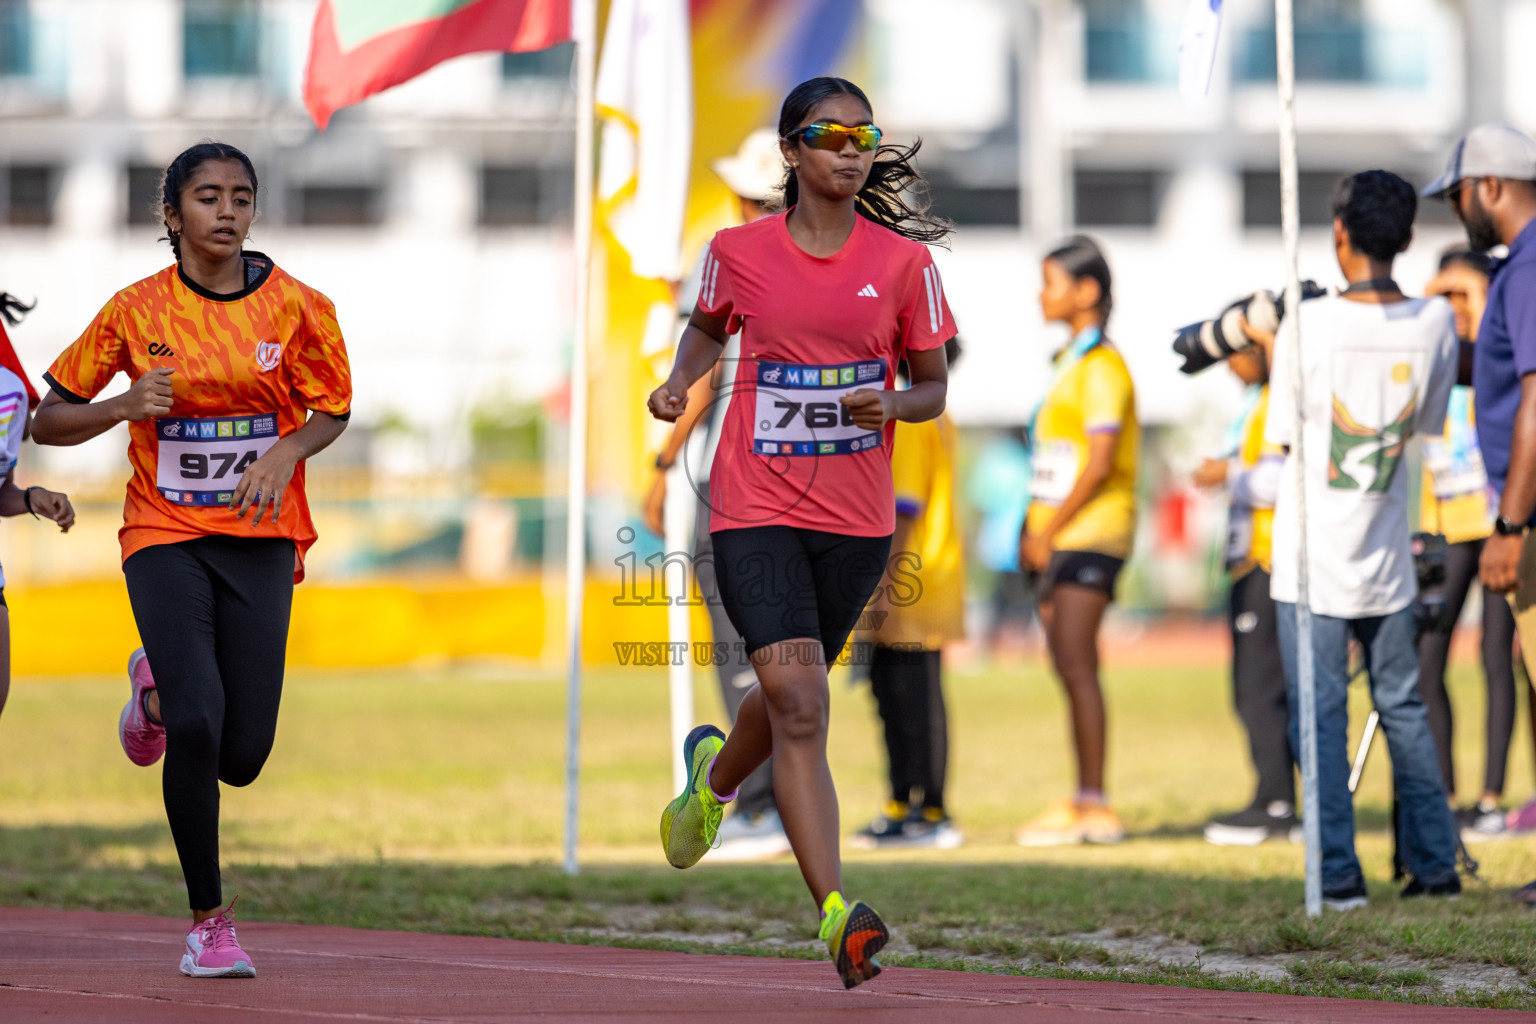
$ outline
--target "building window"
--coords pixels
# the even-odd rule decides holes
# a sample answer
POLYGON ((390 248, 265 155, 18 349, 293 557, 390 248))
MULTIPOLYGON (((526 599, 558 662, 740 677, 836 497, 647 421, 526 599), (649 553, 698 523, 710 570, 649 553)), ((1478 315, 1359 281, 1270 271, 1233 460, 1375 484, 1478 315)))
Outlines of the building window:
POLYGON ((30 75, 34 71, 33 48, 33 27, 28 3, 24 0, 0 0, 0 77, 22 77, 30 75))
POLYGON ((509 81, 544 80, 568 80, 572 72, 575 50, 573 42, 541 50, 502 54, 502 79, 509 81))
POLYGON ((11 165, 6 172, 6 188, 7 196, 6 223, 17 226, 45 226, 52 223, 59 175, 54 167, 38 165, 11 165))
POLYGON ((162 189, 164 172, 161 168, 147 165, 130 165, 127 169, 127 188, 126 223, 131 226, 160 225, 163 208, 163 194, 162 189))
MULTIPOLYGON (((1245 227, 1279 227, 1281 222, 1280 174, 1276 171, 1244 171, 1243 176, 1243 218, 1245 227)), ((1299 176, 1300 223, 1304 226, 1326 226, 1332 223, 1332 193, 1343 173, 1327 171, 1302 171, 1299 176)))
POLYGON ((312 185, 301 187, 297 192, 298 220, 300 224, 314 226, 370 226, 379 223, 381 218, 380 201, 381 191, 378 187, 369 185, 312 185))
POLYGON ((490 166, 482 168, 480 179, 480 222, 482 226, 494 227, 546 225, 570 218, 573 206, 573 169, 568 166, 554 165, 545 167, 535 166, 490 166))
MULTIPOLYGON (((1298 81, 1307 81, 1421 88, 1427 83, 1428 49, 1426 32, 1418 25, 1390 26, 1368 22, 1361 0, 1297 0, 1295 38, 1296 73, 1298 81)), ((1267 14, 1237 40, 1237 78, 1250 82, 1273 82, 1276 77, 1276 42, 1272 4, 1267 14)))
POLYGON ((1159 172, 1146 170, 1080 170, 1074 173, 1075 220, 1079 225, 1105 227, 1150 227, 1156 224, 1166 184, 1165 176, 1159 172))
POLYGON ((976 185, 959 182, 940 172, 928 176, 929 195, 932 212, 961 226, 1018 226, 1020 222, 1020 189, 1015 185, 976 185))
POLYGON ((1149 17, 1142 0, 1084 0, 1084 70, 1088 82, 1112 83, 1170 84, 1176 80, 1177 27, 1149 17))
POLYGON ((256 77, 260 70, 260 8, 249 0, 186 0, 183 12, 183 69, 187 78, 222 77, 256 77))

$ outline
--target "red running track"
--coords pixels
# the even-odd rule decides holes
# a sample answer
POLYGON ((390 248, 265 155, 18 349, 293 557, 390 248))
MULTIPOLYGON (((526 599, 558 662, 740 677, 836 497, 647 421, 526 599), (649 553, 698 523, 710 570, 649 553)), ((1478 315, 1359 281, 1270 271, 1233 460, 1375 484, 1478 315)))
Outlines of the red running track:
POLYGON ((257 963, 256 979, 188 979, 176 971, 186 924, 178 919, 90 912, 0 909, 0 1022, 112 1022, 116 1024, 298 1024, 302 1022, 473 1022, 546 1020, 561 1024, 639 1020, 744 1024, 819 1021, 898 1021, 1165 1024, 1208 1021, 1305 1022, 1528 1021, 1523 1014, 1098 982, 1083 982, 897 968, 853 991, 845 991, 828 962, 703 955, 261 922, 239 924, 241 943, 257 963))

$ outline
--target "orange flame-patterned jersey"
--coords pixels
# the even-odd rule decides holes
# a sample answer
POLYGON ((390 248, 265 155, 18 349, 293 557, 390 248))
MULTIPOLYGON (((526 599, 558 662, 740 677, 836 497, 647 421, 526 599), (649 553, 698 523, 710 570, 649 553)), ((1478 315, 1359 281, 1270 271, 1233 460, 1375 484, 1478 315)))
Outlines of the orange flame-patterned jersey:
POLYGON ((123 560, 142 548, 210 535, 291 538, 296 549, 295 582, 303 578, 303 555, 317 538, 304 490, 304 464, 300 461, 284 494, 279 518, 252 525, 253 514, 237 520, 228 500, 245 468, 277 440, 304 426, 310 409, 344 418, 350 411, 352 383, 346 350, 331 300, 280 270, 266 255, 246 252, 247 287, 228 296, 211 293, 186 278, 176 264, 117 293, 44 376, 64 400, 82 404, 95 398, 120 370, 133 381, 156 367, 172 367, 173 406, 169 416, 129 423, 131 469, 120 539, 123 560))

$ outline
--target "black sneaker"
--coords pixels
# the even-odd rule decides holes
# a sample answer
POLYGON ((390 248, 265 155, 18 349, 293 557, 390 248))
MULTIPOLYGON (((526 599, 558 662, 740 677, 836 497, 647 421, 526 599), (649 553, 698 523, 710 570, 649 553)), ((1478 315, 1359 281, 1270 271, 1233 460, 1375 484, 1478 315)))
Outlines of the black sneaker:
POLYGON ((1400 898, 1439 897, 1454 899, 1462 892, 1462 887, 1459 877, 1453 874, 1448 880, 1439 883, 1427 884, 1417 878, 1411 877, 1408 883, 1400 893, 1400 898))
POLYGON ((1287 839, 1297 823, 1293 805, 1284 801, 1274 801, 1264 806, 1255 804, 1233 814, 1213 819, 1204 828, 1204 838, 1215 846, 1255 846, 1271 839, 1287 839))
POLYGON ((1463 841, 1470 842, 1503 837, 1507 834, 1507 821, 1505 812, 1495 803, 1480 801, 1476 804, 1467 806, 1454 811, 1454 817, 1463 841))
MULTIPOLYGON (((899 818, 888 813, 883 813, 875 818, 868 826, 852 834, 849 839, 850 845, 858 849, 874 849, 891 846, 902 845, 905 839, 905 827, 908 820, 905 813, 899 818)), ((889 805, 887 811, 894 809, 897 805, 889 805)))
POLYGON ((1345 911, 1367 906, 1369 901, 1367 891, 1363 882, 1357 882, 1350 885, 1332 888, 1324 887, 1322 903, 1325 908, 1340 911, 1345 911))

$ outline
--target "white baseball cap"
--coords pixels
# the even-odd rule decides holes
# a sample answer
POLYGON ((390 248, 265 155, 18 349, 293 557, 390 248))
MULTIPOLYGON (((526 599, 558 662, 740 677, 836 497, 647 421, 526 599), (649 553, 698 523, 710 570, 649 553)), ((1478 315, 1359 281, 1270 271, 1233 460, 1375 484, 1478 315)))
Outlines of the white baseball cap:
POLYGON ((1424 198, 1441 198, 1464 179, 1490 177, 1515 180, 1536 181, 1536 141, 1522 131, 1505 124, 1487 123, 1473 128, 1457 144, 1443 174, 1420 192, 1424 198))
POLYGON ((773 128, 760 128, 750 134, 734 155, 718 159, 712 164, 712 168, 735 194, 743 198, 761 203, 769 201, 782 184, 786 167, 779 145, 778 132, 773 128))

